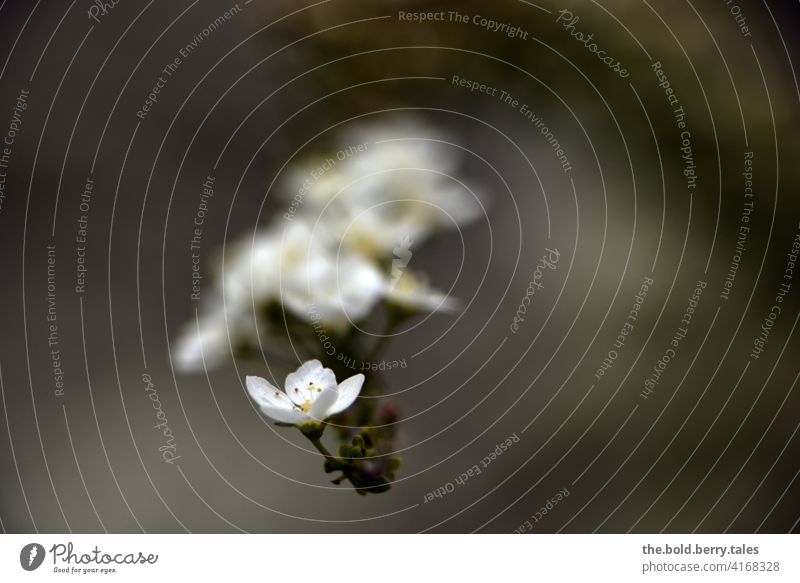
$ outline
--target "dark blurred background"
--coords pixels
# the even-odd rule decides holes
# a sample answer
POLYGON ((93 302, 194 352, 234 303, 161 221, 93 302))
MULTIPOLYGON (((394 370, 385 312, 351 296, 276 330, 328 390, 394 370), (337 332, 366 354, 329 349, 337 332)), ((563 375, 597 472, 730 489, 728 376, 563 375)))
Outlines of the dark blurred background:
POLYGON ((785 276, 800 220, 798 160, 797 4, 770 2, 690 2, 622 0, 602 2, 251 1, 205 36, 201 32, 235 4, 216 2, 120 3, 91 21, 89 2, 35 4, 8 0, 1 8, 0 132, 6 137, 20 92, 30 92, 9 155, 0 218, 2 411, 0 438, 0 521, 7 532, 419 532, 557 532, 786 532, 797 528, 798 504, 798 278, 785 276), (256 359, 229 364, 205 374, 181 374, 171 366, 169 344, 204 305, 191 300, 191 235, 203 182, 212 174, 216 184, 202 236, 203 290, 210 290, 224 246, 285 213, 291 165, 348 146, 347 132, 372 123, 414 118, 416 136, 448 141, 461 157, 458 177, 487 200, 487 216, 458 232, 446 232, 415 251, 410 264, 469 305, 459 317, 435 315, 390 343, 386 359, 408 359, 409 367, 387 373, 401 413, 398 481, 385 494, 363 497, 330 483, 318 455, 295 429, 273 427, 254 411, 243 388, 244 374, 284 376, 290 368, 256 359), (685 113, 697 186, 689 192, 677 121, 652 66, 659 61, 685 113), (560 252, 515 334, 509 327, 546 248, 560 252), (157 389, 180 460, 165 464, 144 374, 157 389), (679 328, 698 281, 706 284, 686 332, 650 394, 644 388, 679 328), (566 172, 545 135, 519 111, 522 103, 543 119, 571 163, 566 172), (165 67, 201 37, 165 82, 145 119, 137 116, 165 67), (469 21, 402 22, 398 12, 457 11, 469 21), (614 345, 646 277, 653 280, 623 347, 614 345), (506 91, 518 105, 452 84, 454 75, 506 91), (630 73, 622 78, 570 33, 582 32, 630 73), (79 217, 86 216, 85 289, 77 294, 79 217), (485 29, 477 16, 519 27, 525 39, 485 29), (774 305, 781 306, 757 359, 752 350, 774 305), (484 467, 480 462, 512 435, 519 440, 484 467), (752 198, 745 197, 745 153, 752 153, 752 198), (721 297, 735 257, 738 268, 727 299, 721 297), (94 181, 89 208, 80 208, 88 177, 94 181), (603 360, 616 348, 614 364, 597 380, 603 360), (477 464, 483 471, 460 484, 454 480, 477 464), (63 393, 54 383, 54 355, 63 374, 63 393), (428 492, 453 490, 426 503, 428 492), (742 225, 750 228, 737 254, 742 225))

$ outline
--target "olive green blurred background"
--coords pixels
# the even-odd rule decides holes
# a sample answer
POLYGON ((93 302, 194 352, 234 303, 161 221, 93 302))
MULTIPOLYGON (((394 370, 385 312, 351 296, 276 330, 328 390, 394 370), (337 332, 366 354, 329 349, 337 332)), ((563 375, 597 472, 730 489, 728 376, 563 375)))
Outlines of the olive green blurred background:
POLYGON ((221 1, 144 6, 120 3, 88 33, 87 7, 76 5, 50 39, 67 6, 41 4, 22 30, 32 7, 11 1, 0 12, 1 47, 8 60, 2 76, 1 130, 21 88, 30 88, 30 105, 13 148, 0 224, 3 414, 0 435, 0 520, 8 532, 229 532, 512 532, 529 520, 535 532, 754 532, 788 532, 798 521, 797 322, 799 281, 794 280, 760 359, 748 357, 774 302, 800 220, 798 160, 797 7, 786 3, 739 2, 752 36, 744 36, 726 3, 617 0, 602 2, 253 1, 199 44, 168 83, 144 121, 135 116, 163 67, 205 27, 233 5, 221 1), (486 218, 415 249, 410 265, 430 274, 434 284, 469 302, 460 318, 436 315, 390 344, 386 359, 409 359, 409 367, 388 373, 402 414, 399 481, 386 494, 364 497, 330 483, 319 457, 296 430, 272 427, 252 409, 242 385, 244 374, 285 376, 288 369, 256 359, 198 375, 179 375, 170 366, 168 344, 202 306, 190 300, 192 222, 206 175, 216 176, 216 192, 203 235, 204 290, 221 260, 221 246, 283 215, 280 193, 292 188, 284 166, 347 146, 347 129, 410 116, 425 128, 420 137, 446 141, 463 156, 459 177, 488 203, 486 218), (57 306, 66 383, 64 396, 55 396, 48 343, 46 245, 57 244, 57 306), (544 136, 511 105, 452 84, 453 75, 498 87, 541 116, 570 159, 573 170, 565 173, 544 136), (651 63, 659 60, 685 111, 699 183, 693 195, 687 193, 679 132, 651 63), (75 236, 81 194, 97 151, 87 257, 87 292, 75 294, 75 236), (699 279, 708 283, 686 336, 651 397, 642 399, 643 382, 666 351, 699 279), (745 152, 753 152, 754 205, 746 244, 729 300, 719 299, 737 244, 743 205, 745 152), (141 374, 150 374, 174 432, 180 463, 165 464, 141 374), (546 248, 561 254, 515 335, 509 327, 546 248), (653 280, 639 319, 609 373, 595 380, 647 276, 653 280), (581 18, 575 25, 631 72, 621 79, 555 21, 563 8, 581 18), (426 494, 453 482, 515 433, 520 441, 451 493, 426 503, 426 494), (399 22, 398 10, 466 13, 471 22, 399 22), (512 39, 471 24, 476 14, 523 28, 529 40, 512 39), (570 494, 534 522, 532 517, 565 487, 570 494))

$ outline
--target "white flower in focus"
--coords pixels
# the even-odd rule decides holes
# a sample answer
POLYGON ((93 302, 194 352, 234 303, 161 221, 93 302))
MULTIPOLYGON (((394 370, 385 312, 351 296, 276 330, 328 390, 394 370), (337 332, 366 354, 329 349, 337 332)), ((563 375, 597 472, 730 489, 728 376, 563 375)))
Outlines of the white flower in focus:
POLYGON ((320 422, 332 415, 342 412, 354 402, 359 394, 365 379, 364 374, 358 374, 348 378, 337 385, 335 375, 329 368, 323 368, 319 360, 309 360, 286 378, 283 392, 261 377, 251 376, 246 377, 246 386, 251 397, 260 408, 262 413, 277 422, 299 425, 309 421, 320 422))
POLYGON ((406 268, 400 276, 392 279, 386 287, 385 296, 388 302, 403 308, 415 310, 423 310, 431 312, 438 311, 452 313, 459 311, 461 307, 461 301, 431 287, 421 278, 406 268))

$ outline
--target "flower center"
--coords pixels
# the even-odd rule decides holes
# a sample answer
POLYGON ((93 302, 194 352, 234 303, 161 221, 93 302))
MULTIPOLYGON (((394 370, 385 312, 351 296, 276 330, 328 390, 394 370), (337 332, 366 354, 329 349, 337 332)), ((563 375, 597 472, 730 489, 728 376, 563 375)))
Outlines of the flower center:
MULTIPOLYGON (((317 386, 313 382, 309 382, 307 387, 302 392, 307 394, 305 400, 301 405, 294 405, 304 413, 309 413, 310 410, 318 395, 322 392, 322 388, 317 386)), ((301 395, 301 391, 299 388, 295 387, 294 391, 297 396, 301 395)))

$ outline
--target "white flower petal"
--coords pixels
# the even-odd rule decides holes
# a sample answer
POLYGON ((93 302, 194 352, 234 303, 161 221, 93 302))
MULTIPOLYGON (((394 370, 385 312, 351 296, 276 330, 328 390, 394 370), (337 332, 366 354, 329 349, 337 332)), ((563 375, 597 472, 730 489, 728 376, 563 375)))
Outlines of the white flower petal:
POLYGON ((313 392, 309 386, 304 393, 304 400, 299 403, 261 377, 253 376, 246 377, 246 385, 251 398, 257 403, 264 414, 278 422, 297 424, 310 420, 320 421, 349 407, 357 399, 365 379, 364 374, 356 374, 337 385, 334 373, 329 369, 324 368, 318 360, 309 360, 287 377, 287 390, 293 390, 296 383, 299 390, 301 383, 314 383, 313 392), (322 391, 317 390, 324 384, 322 391))
POLYGON ((458 313, 462 306, 461 301, 429 286, 426 281, 417 276, 411 270, 406 268, 400 273, 399 277, 393 277, 386 287, 385 294, 388 301, 404 307, 432 312, 458 313))
POLYGON ((329 416, 343 411, 349 407, 356 399, 359 395, 365 379, 364 375, 359 373, 341 382, 338 386, 338 397, 335 403, 329 408, 329 416))
POLYGON ((322 391, 313 403, 309 411, 309 416, 317 421, 321 421, 332 414, 331 407, 336 403, 339 396, 339 392, 337 386, 335 385, 322 391))
POLYGON ((299 274, 292 280, 282 280, 281 299, 287 309, 303 320, 318 320, 327 329, 338 330, 345 328, 349 325, 348 318, 353 321, 360 320, 369 314, 381 298, 383 286, 383 274, 373 263, 362 256, 343 251, 338 259, 335 255, 318 255, 307 263, 303 274, 299 274))
POLYGON ((246 385, 248 392, 253 400, 259 405, 267 405, 292 409, 292 404, 286 400, 286 398, 281 391, 265 379, 257 376, 246 376, 246 385))
POLYGON ((260 377, 254 376, 248 376, 246 379, 246 386, 251 397, 260 408, 263 413, 277 422, 290 423, 294 424, 302 422, 308 418, 306 414, 296 409, 286 395, 266 380, 260 377))
POLYGON ((308 401, 313 399, 309 390, 298 385, 290 389, 287 389, 286 395, 288 395, 288 399, 294 404, 301 407, 308 401))
POLYGON ((438 218, 442 227, 451 228, 472 223, 483 215, 484 211, 475 195, 458 185, 451 185, 447 188, 435 191, 429 198, 429 202, 439 208, 438 218))
POLYGON ((260 233, 254 238, 246 238, 234 245, 230 257, 226 262, 221 284, 224 289, 225 301, 233 307, 250 310, 253 303, 257 306, 268 301, 275 295, 278 277, 279 250, 277 238, 271 233, 260 233))
POLYGON ((193 322, 187 326, 182 335, 178 338, 174 353, 176 367, 182 372, 197 372, 215 367, 222 363, 230 353, 225 321, 221 318, 213 318, 208 317, 200 319, 197 323, 193 322))
POLYGON ((287 409, 270 405, 261 405, 260 409, 263 414, 275 421, 280 423, 295 424, 300 424, 310 419, 306 413, 296 409, 287 409))
POLYGON ((279 298, 282 290, 285 286, 298 287, 306 282, 309 261, 320 255, 325 256, 329 243, 321 233, 313 231, 311 225, 299 217, 282 229, 277 227, 262 230, 254 236, 245 237, 234 245, 229 259, 226 259, 222 280, 226 302, 239 309, 251 311, 254 304, 256 308, 279 298))
MULTIPOLYGON (((336 380, 335 375, 332 370, 323 367, 319 360, 314 359, 306 362, 294 372, 287 375, 285 385, 286 393, 291 396, 295 401, 293 394, 296 387, 301 395, 307 395, 309 383, 313 383, 314 387, 324 391, 331 387, 336 388, 336 380)), ((304 397, 300 404, 310 399, 304 397)))

